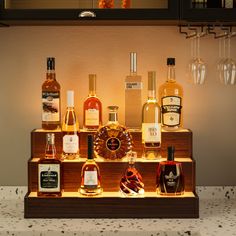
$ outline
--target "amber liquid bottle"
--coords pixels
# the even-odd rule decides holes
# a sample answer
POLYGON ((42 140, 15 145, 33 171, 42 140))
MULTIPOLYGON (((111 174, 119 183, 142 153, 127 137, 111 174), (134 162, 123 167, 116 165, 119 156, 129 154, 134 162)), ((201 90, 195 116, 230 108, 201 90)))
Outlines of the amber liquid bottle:
POLYGON ((88 155, 87 159, 82 168, 81 175, 81 185, 80 190, 79 190, 81 194, 89 196, 97 195, 101 193, 102 193, 101 182, 101 177, 99 168, 97 164, 94 159, 93 144, 93 135, 88 135, 88 155))
POLYGON ((55 58, 47 58, 47 70, 46 79, 44 83, 42 85, 42 128, 48 130, 52 130, 60 128, 61 118, 60 89, 60 85, 57 81, 56 79, 55 68, 55 58))
POLYGON ((157 171, 157 181, 156 179, 157 187, 157 192, 162 195, 180 195, 184 193, 184 177, 181 163, 174 160, 174 155, 175 149, 173 146, 169 146, 168 149, 168 154, 167 161, 161 162, 159 163, 157 171))
POLYGON ((86 130, 97 130, 102 124, 102 104, 100 100, 96 95, 96 75, 94 74, 90 74, 89 77, 89 95, 85 101, 84 102, 83 113, 85 114, 83 115, 84 121, 83 128, 86 130))
POLYGON ((76 116, 76 114, 74 110, 74 91, 70 90, 68 91, 67 92, 67 110, 62 124, 63 144, 63 158, 68 159, 74 159, 78 157, 79 155, 79 125, 78 120, 76 116))
POLYGON ((161 104, 161 118, 163 129, 167 130, 172 131, 180 129, 183 125, 182 105, 183 103, 183 89, 181 85, 176 82, 175 75, 175 58, 167 58, 167 65, 168 69, 167 78, 166 82, 160 86, 159 91, 159 100, 161 104))
POLYGON ((55 139, 55 135, 52 133, 47 133, 46 136, 46 141, 45 156, 40 159, 38 163, 38 188, 37 195, 40 196, 58 197, 61 196, 62 190, 62 167, 61 162, 56 156, 55 139))

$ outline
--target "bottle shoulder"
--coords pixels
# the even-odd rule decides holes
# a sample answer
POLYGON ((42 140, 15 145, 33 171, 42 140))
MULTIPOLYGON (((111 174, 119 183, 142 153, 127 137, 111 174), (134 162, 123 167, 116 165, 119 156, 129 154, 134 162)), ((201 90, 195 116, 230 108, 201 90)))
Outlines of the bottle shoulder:
POLYGON ((160 86, 159 89, 159 96, 164 97, 162 96, 166 96, 170 95, 169 96, 173 95, 174 96, 178 96, 182 97, 183 95, 183 89, 182 85, 181 85, 174 80, 175 81, 167 81, 160 86))
POLYGON ((42 85, 42 90, 45 91, 58 91, 62 88, 61 87, 59 83, 56 79, 46 79, 42 85))

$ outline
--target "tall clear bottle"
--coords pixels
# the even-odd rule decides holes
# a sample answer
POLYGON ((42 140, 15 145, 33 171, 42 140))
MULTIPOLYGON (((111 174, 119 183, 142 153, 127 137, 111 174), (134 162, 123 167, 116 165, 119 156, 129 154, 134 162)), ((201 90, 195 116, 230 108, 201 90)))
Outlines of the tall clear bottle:
POLYGON ((155 71, 152 71, 148 72, 148 97, 147 102, 143 105, 142 116, 142 134, 143 154, 143 158, 150 159, 156 159, 161 157, 160 151, 161 147, 161 132, 160 107, 157 101, 156 96, 156 73, 155 71))
POLYGON ((61 122, 61 114, 60 93, 60 85, 56 79, 55 66, 55 58, 51 57, 47 58, 47 70, 46 79, 44 83, 42 85, 42 128, 48 130, 52 130, 60 128, 61 122))
POLYGON ((62 124, 63 144, 63 158, 70 159, 75 159, 79 154, 79 124, 74 109, 74 92, 73 90, 69 90, 68 92, 67 90, 67 110, 62 124))
POLYGON ((89 74, 89 94, 87 98, 84 102, 83 113, 83 128, 87 130, 97 130, 102 124, 102 104, 100 100, 96 95, 96 74, 89 74))
POLYGON ((159 100, 161 104, 161 114, 162 125, 165 130, 171 130, 169 131, 180 129, 183 125, 182 107, 183 99, 183 89, 181 85, 176 82, 175 75, 175 58, 167 58, 167 69, 168 69, 166 82, 159 87, 159 100))
POLYGON ((137 74, 137 53, 135 52, 131 52, 130 55, 130 75, 127 76, 125 80, 125 125, 127 128, 134 129, 141 129, 142 119, 142 77, 137 74))

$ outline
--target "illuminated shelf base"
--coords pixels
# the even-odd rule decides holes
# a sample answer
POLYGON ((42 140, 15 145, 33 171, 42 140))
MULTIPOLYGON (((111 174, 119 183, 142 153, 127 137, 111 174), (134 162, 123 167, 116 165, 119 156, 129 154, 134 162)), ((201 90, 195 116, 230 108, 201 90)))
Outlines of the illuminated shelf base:
POLYGON ((199 198, 194 192, 185 192, 184 195, 178 196, 163 196, 159 195, 155 192, 146 192, 143 197, 122 197, 121 193, 117 192, 105 192, 98 196, 90 197, 83 196, 77 192, 64 192, 62 196, 57 198, 41 197, 37 197, 37 192, 30 192, 25 197, 25 218, 199 218, 199 198))

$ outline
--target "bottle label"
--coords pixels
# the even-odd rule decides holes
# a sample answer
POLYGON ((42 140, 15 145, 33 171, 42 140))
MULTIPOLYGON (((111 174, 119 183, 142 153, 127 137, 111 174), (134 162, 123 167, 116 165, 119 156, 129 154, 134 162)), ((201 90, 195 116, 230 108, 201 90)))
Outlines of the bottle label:
POLYGON ((41 192, 60 192, 60 165, 58 164, 39 164, 38 167, 38 181, 39 185, 38 190, 41 192))
POLYGON ((84 174, 84 186, 87 188, 92 189, 97 188, 98 182, 98 176, 97 171, 85 171, 84 174))
POLYGON ((64 135, 63 138, 63 151, 66 153, 77 153, 79 149, 79 139, 78 135, 74 134, 76 135, 64 135))
POLYGON ((143 87, 142 82, 125 82, 125 89, 128 90, 141 90, 143 87))
POLYGON ((160 143, 161 141, 161 124, 159 123, 143 123, 142 126, 142 139, 144 143, 148 142, 149 143, 160 143))
POLYGON ((60 93, 58 92, 42 92, 42 121, 49 121, 47 122, 54 121, 60 121, 60 93))
POLYGON ((162 98, 162 119, 163 125, 169 126, 171 127, 180 125, 181 113, 181 107, 182 109, 181 102, 181 98, 177 96, 168 96, 162 98))
POLYGON ((88 126, 99 126, 99 110, 95 109, 87 109, 85 112, 85 125, 88 126))
POLYGON ((109 138, 106 142, 106 145, 107 149, 111 151, 115 151, 119 149, 121 145, 121 143, 119 139, 112 137, 113 138, 109 138))

